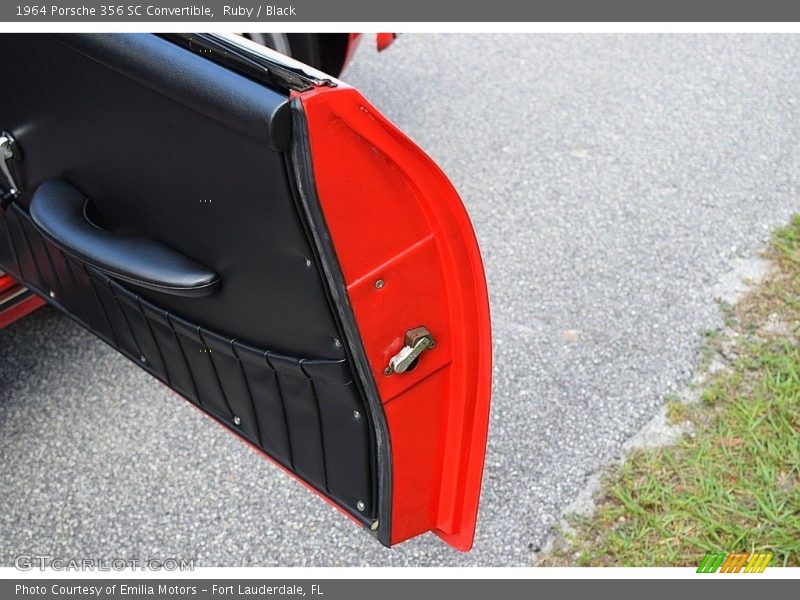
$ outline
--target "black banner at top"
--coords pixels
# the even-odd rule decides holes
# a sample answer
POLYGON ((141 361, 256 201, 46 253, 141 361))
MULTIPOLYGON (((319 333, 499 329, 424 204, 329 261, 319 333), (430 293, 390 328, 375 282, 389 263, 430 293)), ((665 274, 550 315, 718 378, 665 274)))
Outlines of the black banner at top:
POLYGON ((265 2, 260 0, 243 0, 227 2, 216 0, 115 0, 53 0, 38 2, 23 0, 6 0, 0 4, 0 21, 41 23, 64 22, 265 22, 492 22, 775 22, 800 21, 800 3, 783 0, 624 0, 561 0, 551 1, 487 0, 436 1, 426 0, 298 0, 265 2))

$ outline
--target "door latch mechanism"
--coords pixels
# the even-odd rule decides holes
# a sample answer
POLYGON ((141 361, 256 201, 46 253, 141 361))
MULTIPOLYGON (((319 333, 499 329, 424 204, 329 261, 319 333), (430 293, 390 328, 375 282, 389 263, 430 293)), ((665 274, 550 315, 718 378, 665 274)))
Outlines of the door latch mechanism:
POLYGON ((432 350, 435 346, 435 342, 430 332, 425 327, 421 326, 407 331, 405 335, 405 346, 395 355, 390 359, 389 364, 384 372, 387 376, 396 373, 401 374, 411 370, 416 366, 418 358, 426 350, 432 350))
POLYGON ((4 210, 19 194, 19 187, 12 172, 11 161, 18 153, 17 144, 13 137, 10 133, 3 131, 0 135, 0 170, 5 178, 7 183, 7 190, 0 192, 0 205, 4 210))

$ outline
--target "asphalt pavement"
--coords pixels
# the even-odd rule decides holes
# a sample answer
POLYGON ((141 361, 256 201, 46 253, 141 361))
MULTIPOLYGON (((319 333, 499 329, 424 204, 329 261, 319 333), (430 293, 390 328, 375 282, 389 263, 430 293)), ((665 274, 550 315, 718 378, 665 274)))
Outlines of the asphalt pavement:
POLYGON ((800 209, 800 42, 797 35, 405 35, 379 56, 368 37, 345 77, 430 153, 454 181, 472 217, 484 256, 492 303, 495 352, 493 408, 479 523, 474 551, 461 555, 430 535, 387 550, 174 394, 64 317, 46 308, 0 333, 0 563, 9 564, 18 553, 42 553, 60 557, 193 558, 201 565, 527 565, 563 511, 585 486, 588 476, 619 456, 625 442, 657 414, 666 397, 685 386, 697 364, 703 332, 721 325, 718 286, 761 250, 771 231, 800 209))

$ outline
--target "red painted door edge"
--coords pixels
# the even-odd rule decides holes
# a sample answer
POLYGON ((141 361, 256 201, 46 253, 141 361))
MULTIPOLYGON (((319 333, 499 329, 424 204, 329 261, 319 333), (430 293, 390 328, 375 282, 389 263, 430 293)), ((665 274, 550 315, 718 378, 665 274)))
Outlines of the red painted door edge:
POLYGON ((354 89, 341 83, 336 87, 321 87, 299 94, 308 124, 310 149, 319 199, 345 280, 358 327, 385 410, 392 445, 393 483, 391 543, 395 544, 430 530, 450 545, 464 551, 471 549, 476 525, 489 419, 492 352, 488 295, 479 248, 469 217, 453 186, 432 160, 354 89), (424 352, 413 372, 384 375, 389 358, 403 347, 404 331, 420 325, 427 327, 436 341, 435 349, 424 352))

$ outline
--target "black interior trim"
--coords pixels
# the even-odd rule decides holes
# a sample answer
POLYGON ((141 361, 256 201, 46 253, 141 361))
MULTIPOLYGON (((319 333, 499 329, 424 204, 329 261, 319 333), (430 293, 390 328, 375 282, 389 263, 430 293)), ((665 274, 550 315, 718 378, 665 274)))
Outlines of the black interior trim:
POLYGON ((265 453, 346 511, 368 529, 377 517, 370 465, 371 423, 367 420, 354 418, 354 411, 365 412, 348 360, 290 356, 249 344, 171 313, 100 271, 63 252, 37 231, 27 212, 14 202, 6 212, 0 212, 0 252, 13 248, 18 260, 2 262, 5 270, 131 360, 265 453), (357 509, 363 501, 365 510, 357 509))
POLYGON ((84 194, 63 180, 51 179, 41 184, 33 194, 29 210, 33 222, 37 229, 61 250, 114 277, 140 287, 176 296, 196 297, 210 294, 220 285, 220 278, 215 272, 156 240, 132 236, 116 235, 98 227, 86 219, 86 207, 88 200, 84 194))
POLYGON ((50 34, 62 45, 145 86, 233 129, 239 134, 268 143, 273 150, 284 150, 288 145, 290 135, 287 98, 279 89, 268 89, 263 86, 236 85, 233 89, 229 69, 210 60, 197 61, 197 52, 175 52, 176 44, 159 36, 145 33, 69 34, 50 34))
POLYGON ((375 523, 384 544, 389 541, 391 468, 382 408, 374 396, 369 402, 365 395, 372 385, 363 364, 357 331, 340 302, 347 300, 343 281, 329 275, 336 253, 316 240, 298 196, 294 166, 288 155, 292 126, 288 92, 278 91, 153 34, 1 35, 0 36, 0 80, 8 83, 8 93, 0 94, 1 125, 18 141, 21 192, 0 216, 0 267, 220 422, 260 448, 369 529, 375 523), (112 236, 156 240, 218 274, 222 283, 206 296, 186 298, 135 285, 98 269, 92 257, 55 244, 29 218, 33 192, 52 179, 61 179, 92 200, 84 218, 112 236))

